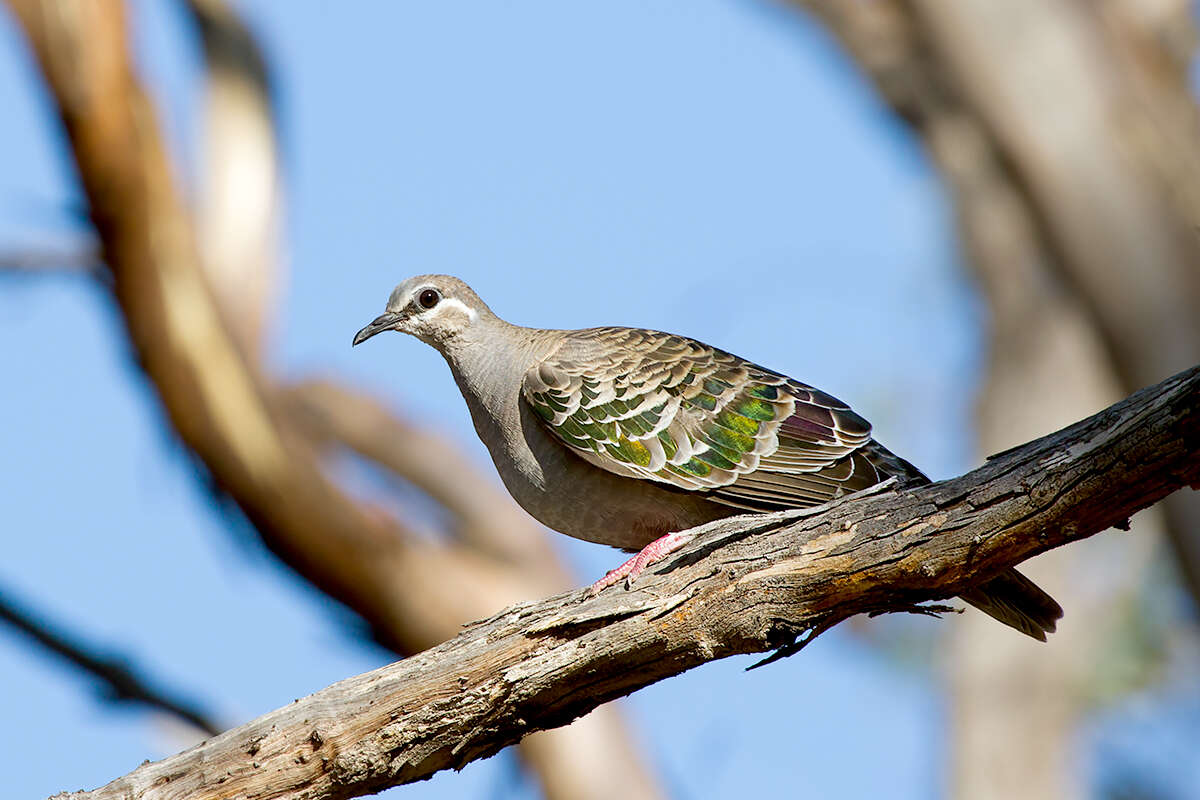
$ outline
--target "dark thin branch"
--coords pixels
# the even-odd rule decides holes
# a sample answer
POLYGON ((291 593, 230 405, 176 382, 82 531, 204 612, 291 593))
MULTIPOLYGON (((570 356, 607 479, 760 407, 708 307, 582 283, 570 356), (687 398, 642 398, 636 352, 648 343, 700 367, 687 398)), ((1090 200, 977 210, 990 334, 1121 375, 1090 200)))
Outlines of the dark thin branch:
POLYGON ((516 606, 415 657, 344 681, 164 761, 146 765, 98 790, 70 795, 78 800, 228 796, 267 798, 349 798, 424 778, 492 754, 532 731, 562 725, 603 703, 717 658, 790 648, 852 615, 912 610, 915 603, 953 597, 1006 568, 1049 549, 1099 533, 1184 486, 1200 487, 1200 371, 1199 366, 1146 390, 1082 422, 994 459, 967 475, 916 489, 854 496, 816 509, 724 519, 697 529, 697 540, 629 590, 609 590, 592 599, 579 591, 516 606))
POLYGON ((44 614, 33 613, 14 600, 8 590, 0 589, 0 619, 25 634, 39 645, 70 663, 99 681, 103 698, 115 702, 143 705, 169 714, 209 735, 216 735, 225 729, 214 721, 213 717, 195 705, 156 688, 126 656, 114 655, 111 650, 104 653, 83 643, 81 638, 64 630, 62 626, 50 622, 44 614))
MULTIPOLYGON (((416 652, 454 635, 463 621, 488 614, 509 603, 557 590, 566 583, 562 568, 543 570, 550 557, 503 560, 463 541, 439 543, 418 537, 402 520, 355 499, 329 477, 320 444, 285 404, 256 352, 262 340, 243 313, 269 312, 270 287, 237 279, 260 272, 235 270, 233 282, 223 282, 209 267, 237 260, 204 256, 216 239, 199 233, 179 194, 154 107, 136 74, 127 39, 124 2, 115 0, 80 3, 61 0, 7 0, 27 37, 62 120, 98 240, 111 270, 114 291, 133 348, 176 433, 208 471, 214 485, 238 505, 274 554, 324 593, 361 615, 378 641, 401 654, 416 652), (237 305, 256 296, 265 302, 237 305)), ((530 737, 521 743, 521 753, 534 768, 548 797, 661 796, 614 709, 604 709, 570 730, 530 737)), ((234 132, 227 144, 247 145, 245 136, 234 132)), ((206 7, 226 6, 219 0, 202 0, 206 7)))
POLYGON ((272 119, 272 129, 276 128, 278 112, 274 86, 275 82, 267 59, 254 34, 234 10, 223 0, 186 0, 185 5, 200 33, 209 72, 221 74, 220 80, 237 81, 255 95, 262 114, 272 119))
POLYGON ((0 251, 0 275, 20 276, 71 274, 84 275, 99 279, 108 284, 112 283, 104 265, 101 254, 94 248, 87 249, 55 250, 22 250, 0 251))

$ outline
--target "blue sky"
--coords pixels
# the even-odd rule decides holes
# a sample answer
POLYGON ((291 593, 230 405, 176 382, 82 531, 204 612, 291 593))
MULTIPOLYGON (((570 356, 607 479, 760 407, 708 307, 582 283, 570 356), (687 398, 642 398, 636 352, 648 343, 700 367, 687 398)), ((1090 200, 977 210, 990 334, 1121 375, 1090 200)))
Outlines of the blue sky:
MULTIPOLYGON (((381 311, 391 286, 412 273, 450 272, 470 282, 498 313, 515 322, 554 328, 627 323, 692 335, 829 390, 875 421, 878 437, 937 477, 971 466, 970 405, 982 355, 981 308, 959 266, 947 198, 917 144, 887 114, 819 27, 763 1, 329 4, 259 0, 241 4, 276 66, 289 182, 289 281, 275 343, 276 361, 287 374, 331 373, 376 391, 409 417, 444 431, 491 473, 444 363, 416 340, 387 336, 351 352, 351 334, 381 311)), ((122 651, 238 723, 383 661, 382 653, 347 636, 335 609, 273 561, 205 492, 130 357, 120 321, 102 291, 77 276, 3 280, 0 288, 0 370, 10 387, 0 395, 0 476, 8 526, 0 586, 122 651)), ((900 668, 855 635, 835 629, 798 657, 746 674, 749 659, 728 659, 641 692, 623 703, 666 784, 682 798, 808 791, 814 796, 921 798, 940 793, 944 738, 939 692, 922 672, 900 668)), ((0 701, 11 724, 0 727, 9 794, 25 798, 96 785, 179 748, 180 739, 159 719, 97 703, 76 675, 0 627, 0 701)), ((0 153, 0 246, 68 245, 85 234, 61 137, 11 20, 0 15, 0 153)), ((172 3, 132 2, 139 60, 158 100, 184 178, 194 171, 197 44, 172 3)), ((532 797, 507 754, 393 793, 398 797, 532 797)), ((620 561, 618 552, 559 538, 583 583, 620 561)))

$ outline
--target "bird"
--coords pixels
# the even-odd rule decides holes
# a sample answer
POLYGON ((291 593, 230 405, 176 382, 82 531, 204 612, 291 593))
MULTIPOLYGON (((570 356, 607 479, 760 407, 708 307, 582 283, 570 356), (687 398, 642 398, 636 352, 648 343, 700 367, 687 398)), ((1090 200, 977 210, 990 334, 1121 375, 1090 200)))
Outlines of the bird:
MULTIPOLYGON (((504 485, 518 504, 541 523, 568 536, 637 553, 589 587, 593 594, 624 580, 628 586, 649 566, 688 543, 692 527, 731 515, 815 506, 893 478, 903 488, 931 482, 920 470, 873 439, 871 425, 842 401, 807 384, 691 338, 649 329, 618 327, 561 330, 521 327, 500 319, 468 285, 454 276, 430 274, 407 278, 392 290, 383 312, 353 336, 354 347, 387 330, 410 334, 443 355, 468 407, 475 430, 489 452, 504 485)), ((1064 612, 1055 600, 1015 569, 1008 569, 961 595, 962 600, 1029 636, 1044 641, 1064 612)))

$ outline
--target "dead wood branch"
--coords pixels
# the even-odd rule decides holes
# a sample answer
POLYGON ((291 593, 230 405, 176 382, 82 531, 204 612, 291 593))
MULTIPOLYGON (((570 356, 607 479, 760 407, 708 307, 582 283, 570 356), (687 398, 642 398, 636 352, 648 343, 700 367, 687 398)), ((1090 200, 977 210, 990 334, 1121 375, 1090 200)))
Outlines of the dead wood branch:
MULTIPOLYGON (((1180 0, 1146 3, 1133 0, 1088 4, 1041 0, 941 2, 893 0, 856 4, 833 0, 791 0, 814 13, 834 32, 890 106, 920 137, 952 190, 965 245, 993 305, 1014 302, 1014 287, 1034 285, 1043 296, 1063 291, 1088 314, 1127 393, 1161 379, 1200 360, 1200 177, 1200 117, 1188 73, 1198 36, 1191 5, 1180 0)), ((1200 496, 1179 495, 1164 505, 1168 535, 1185 584, 1200 609, 1200 496)))
POLYGON ((848 498, 820 509, 726 519, 704 527, 696 542, 649 575, 635 589, 610 591, 586 601, 575 592, 515 607, 418 656, 344 681, 164 761, 146 765, 96 791, 69 795, 77 800, 229 796, 265 798, 347 798, 418 780, 493 753, 531 731, 562 724, 609 700, 717 658, 782 648, 786 650, 854 614, 912 610, 914 603, 951 597, 996 572, 1050 549, 1123 524, 1135 513, 1184 486, 1200 486, 1200 371, 1199 367, 1149 388, 1071 427, 1000 455, 967 475, 914 490, 848 498))
POLYGON ((452 630, 482 604, 478 595, 493 596, 498 586, 509 589, 500 596, 513 597, 518 578, 503 575, 484 558, 423 541, 380 511, 362 508, 328 479, 308 438, 276 403, 267 378, 246 358, 205 280, 188 215, 174 189, 169 163, 149 99, 133 74, 126 44, 122 3, 48 3, 13 2, 59 104, 129 334, 177 433, 205 464, 217 485, 238 503, 275 554, 317 586, 366 618, 382 641, 402 652, 415 652, 441 640, 435 632, 452 630), (437 608, 444 618, 430 619, 417 605, 437 608), (446 581, 446 569, 464 580, 446 581))
MULTIPOLYGON (((315 586, 364 617, 379 641, 401 654, 417 652, 453 636, 463 623, 522 599, 558 590, 567 584, 562 568, 540 569, 552 560, 548 549, 518 565, 459 542, 447 544, 421 540, 396 518, 358 503, 327 477, 323 460, 311 434, 263 371, 246 327, 229 318, 243 312, 222 305, 203 264, 192 221, 177 192, 152 105, 134 73, 126 40, 124 4, 116 0, 89 2, 14 0, 10 3, 27 35, 62 117, 129 337, 174 429, 207 469, 215 485, 239 505, 273 553, 315 586)), ((660 793, 627 736, 616 710, 610 707, 587 719, 578 731, 556 731, 523 741, 521 750, 549 797, 659 797, 660 793)))
MULTIPOLYGON (((990 357, 980 408, 980 435, 985 447, 1020 442, 1096 410, 1135 389, 1200 361, 1200 158, 1200 121, 1189 71, 1197 40, 1194 7, 1183 0, 1078 3, 1056 0, 930 2, 926 0, 792 0, 815 14, 834 32, 885 101, 918 135, 951 192, 966 259, 989 305, 990 357)), ((1073 767, 1084 677, 1093 674, 1108 625, 1067 621, 1050 645, 1064 655, 1048 658, 974 617, 957 627, 951 676, 951 798, 1084 797, 1083 775, 1073 767)), ((1140 536, 1062 553, 1033 567, 1033 579, 1054 586, 1045 569, 1064 571, 1067 561, 1075 579, 1054 594, 1064 606, 1106 621, 1156 549, 1153 537, 1140 536), (1081 576, 1111 557, 1126 567, 1097 594, 1081 576)), ((1185 584, 1200 609, 1200 493, 1180 492, 1138 520, 1141 526, 1164 527, 1185 584)))

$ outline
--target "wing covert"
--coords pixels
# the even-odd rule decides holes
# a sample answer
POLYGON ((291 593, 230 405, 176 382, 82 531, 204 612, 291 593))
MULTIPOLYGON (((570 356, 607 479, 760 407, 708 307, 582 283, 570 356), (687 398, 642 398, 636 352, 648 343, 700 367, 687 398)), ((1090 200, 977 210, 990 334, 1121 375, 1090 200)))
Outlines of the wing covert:
POLYGON ((881 477, 868 458, 855 452, 870 440, 870 425, 834 397, 720 350, 680 336, 629 328, 605 328, 574 332, 554 352, 526 373, 522 395, 557 439, 592 464, 617 474, 709 493, 713 500, 754 510, 812 505, 877 482, 881 477))

